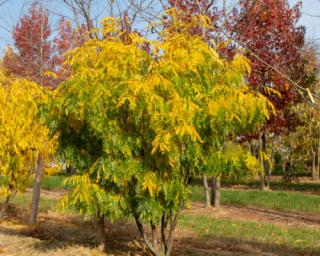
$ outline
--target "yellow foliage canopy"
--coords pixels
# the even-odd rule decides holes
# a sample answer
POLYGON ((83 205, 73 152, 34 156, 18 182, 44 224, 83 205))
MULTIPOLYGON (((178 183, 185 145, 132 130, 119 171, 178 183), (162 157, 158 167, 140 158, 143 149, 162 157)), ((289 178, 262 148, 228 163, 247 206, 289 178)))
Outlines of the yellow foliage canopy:
POLYGON ((9 78, 0 73, 0 164, 0 176, 4 177, 8 182, 7 186, 1 187, 1 192, 4 194, 23 189, 28 178, 35 168, 39 153, 46 161, 54 153, 55 145, 54 140, 49 139, 48 130, 37 116, 38 112, 39 104, 44 103, 47 99, 46 93, 35 83, 26 80, 9 78))
POLYGON ((236 172, 239 166, 246 170, 258 168, 254 160, 241 151, 235 155, 230 154, 229 159, 214 158, 221 150, 222 145, 236 137, 255 130, 269 118, 272 107, 266 98, 251 91, 245 81, 245 76, 251 71, 248 60, 240 55, 229 61, 220 57, 217 51, 204 42, 202 38, 185 33, 184 24, 174 22, 173 27, 167 27, 162 31, 161 40, 152 41, 142 37, 135 33, 128 33, 123 41, 120 22, 113 18, 105 18, 101 33, 105 35, 104 40, 89 40, 79 47, 71 51, 67 56, 67 64, 73 69, 70 78, 59 86, 50 104, 52 130, 58 133, 61 143, 60 153, 83 174, 83 179, 70 179, 75 182, 75 188, 66 202, 89 216, 94 214, 119 216, 119 212, 130 213, 142 219, 157 222, 164 213, 168 214, 184 205, 188 194, 187 183, 189 176, 214 169, 222 164, 229 168, 219 169, 225 174, 231 176, 236 172), (114 196, 121 198, 127 203, 114 205, 114 196), (80 190, 82 194, 86 191, 91 197, 80 196, 80 190), (144 45, 149 45, 150 52, 145 50, 144 45))

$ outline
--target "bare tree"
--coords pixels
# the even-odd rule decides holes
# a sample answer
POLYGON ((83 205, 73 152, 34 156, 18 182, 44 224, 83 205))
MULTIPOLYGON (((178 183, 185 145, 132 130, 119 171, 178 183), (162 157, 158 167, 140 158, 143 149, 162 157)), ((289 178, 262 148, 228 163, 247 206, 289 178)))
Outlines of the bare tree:
POLYGON ((73 20, 76 24, 77 27, 85 27, 91 38, 99 38, 98 33, 94 29, 98 27, 100 19, 110 16, 121 19, 128 18, 127 22, 129 22, 130 27, 134 30, 136 30, 145 35, 149 33, 155 33, 156 29, 151 25, 153 24, 161 19, 161 13, 167 8, 166 1, 150 0, 108 0, 102 2, 98 0, 61 0, 72 12, 74 17, 73 20))

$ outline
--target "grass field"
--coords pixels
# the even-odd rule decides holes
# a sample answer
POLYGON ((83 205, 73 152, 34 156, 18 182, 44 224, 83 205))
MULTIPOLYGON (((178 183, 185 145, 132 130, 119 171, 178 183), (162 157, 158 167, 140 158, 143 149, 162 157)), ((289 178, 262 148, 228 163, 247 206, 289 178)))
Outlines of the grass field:
MULTIPOLYGON (((311 192, 315 192, 319 193, 320 189, 320 183, 312 182, 312 181, 309 177, 308 182, 304 181, 305 182, 297 182, 287 183, 280 180, 274 180, 270 182, 270 189, 274 191, 299 191, 304 192, 302 191, 311 192)), ((248 187, 256 189, 260 189, 261 187, 261 183, 262 182, 254 180, 256 181, 248 180, 250 181, 240 181, 235 184, 239 185, 248 186, 248 187)), ((234 185, 230 182, 224 182, 224 187, 230 187, 234 185)))
MULTIPOLYGON (((67 176, 62 174, 60 175, 56 175, 50 176, 46 175, 43 177, 41 185, 43 189, 50 190, 64 190, 69 188, 71 188, 63 184, 64 180, 68 177, 67 176)), ((27 183, 27 187, 31 188, 33 185, 33 178, 30 178, 27 183)), ((0 176, 0 185, 2 184, 6 184, 7 182, 7 180, 0 176)))
MULTIPOLYGON (((59 201, 56 199, 49 198, 45 196, 42 195, 41 199, 40 197, 39 209, 41 212, 45 212, 49 210, 54 210, 57 202, 59 201)), ((21 207, 27 208, 30 206, 32 197, 30 193, 23 195, 19 194, 14 197, 12 201, 12 203, 21 207)))
POLYGON ((216 239, 223 238, 231 240, 237 240, 238 243, 245 242, 268 245, 271 247, 275 245, 291 250, 295 250, 307 253, 320 253, 320 230, 314 228, 306 227, 280 226, 269 223, 266 223, 248 220, 248 221, 228 219, 224 218, 213 218, 203 215, 184 214, 180 219, 180 227, 182 227, 193 231, 201 238, 205 237, 208 239, 216 239))
MULTIPOLYGON (((308 194, 295 192, 281 191, 265 191, 255 190, 229 189, 222 189, 221 194, 221 200, 222 204, 233 205, 238 205, 250 207, 258 207, 283 211, 296 211, 307 212, 320 213, 320 196, 318 195, 308 194)), ((205 198, 204 195, 203 188, 199 186, 193 186, 191 189, 191 197, 193 201, 199 201, 204 202, 205 198)))

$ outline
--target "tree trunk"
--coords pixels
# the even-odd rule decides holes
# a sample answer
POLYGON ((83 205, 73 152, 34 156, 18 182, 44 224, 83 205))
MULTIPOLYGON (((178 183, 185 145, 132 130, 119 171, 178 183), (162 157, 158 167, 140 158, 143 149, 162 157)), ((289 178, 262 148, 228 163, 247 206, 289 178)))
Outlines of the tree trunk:
MULTIPOLYGON (((11 182, 10 180, 8 183, 9 194, 6 197, 6 198, 2 204, 0 210, 0 219, 2 219, 3 218, 6 211, 8 205, 11 199, 12 198, 16 195, 17 191, 13 189, 14 187, 11 182)), ((14 179, 14 174, 12 171, 11 175, 11 179, 14 179)))
POLYGON ((288 176, 286 168, 287 164, 287 161, 283 155, 282 157, 282 163, 283 177, 285 182, 288 182, 288 176))
POLYGON ((31 213, 29 221, 30 226, 31 225, 35 225, 37 221, 37 217, 39 204, 40 199, 41 187, 41 183, 43 174, 43 170, 44 166, 43 158, 39 155, 38 157, 36 170, 34 183, 33 190, 32 202, 31 209, 31 213))
POLYGON ((270 190, 270 182, 272 170, 270 166, 269 165, 268 172, 266 182, 266 189, 269 190, 270 190))
POLYGON ((154 247, 156 251, 159 251, 158 246, 158 241, 157 232, 156 225, 151 221, 150 223, 152 235, 152 242, 154 247))
POLYGON ((96 237, 98 243, 98 247, 100 250, 105 252, 106 251, 106 247, 105 230, 105 218, 104 216, 100 216, 95 219, 95 223, 96 237))
POLYGON ((313 180, 317 180, 319 179, 317 167, 316 169, 316 154, 314 150, 312 149, 311 149, 312 165, 312 178, 313 180))
MULTIPOLYGON (((261 189, 263 190, 267 190, 268 188, 266 182, 266 175, 269 171, 268 168, 269 164, 268 163, 260 153, 260 161, 263 168, 263 172, 260 177, 261 179, 261 189)), ((266 137, 264 132, 260 134, 259 142, 260 146, 260 151, 264 153, 266 152, 267 145, 266 144, 266 137)))
POLYGON ((205 199, 205 208, 210 208, 211 206, 210 194, 207 178, 205 174, 203 174, 203 183, 204 187, 205 199))
POLYGON ((2 204, 0 210, 0 220, 3 218, 7 208, 9 202, 12 197, 13 193, 11 193, 8 195, 7 196, 5 200, 2 204))
POLYGON ((70 164, 69 164, 66 169, 67 175, 68 173, 71 177, 72 176, 76 174, 76 170, 74 166, 70 164))
POLYGON ((317 178, 318 179, 319 179, 320 173, 320 127, 318 130, 319 134, 318 135, 318 140, 317 155, 317 176, 316 174, 317 178))
POLYGON ((275 157, 274 144, 272 140, 272 145, 271 160, 272 165, 271 167, 269 163, 268 165, 268 169, 267 182, 266 186, 267 184, 267 188, 268 190, 270 189, 270 185, 272 170, 274 168, 275 164, 275 157))
POLYGON ((179 214, 180 211, 174 214, 171 211, 170 214, 163 214, 161 220, 161 225, 160 232, 161 232, 159 241, 158 242, 157 230, 155 224, 151 222, 151 231, 152 241, 149 240, 143 224, 138 216, 135 216, 136 225, 137 225, 139 232, 152 255, 157 256, 169 256, 172 250, 174 238, 174 232, 176 227, 179 214))
POLYGON ((220 177, 216 178, 213 177, 212 179, 211 186, 211 205, 215 208, 219 208, 220 206, 220 194, 221 182, 220 177))

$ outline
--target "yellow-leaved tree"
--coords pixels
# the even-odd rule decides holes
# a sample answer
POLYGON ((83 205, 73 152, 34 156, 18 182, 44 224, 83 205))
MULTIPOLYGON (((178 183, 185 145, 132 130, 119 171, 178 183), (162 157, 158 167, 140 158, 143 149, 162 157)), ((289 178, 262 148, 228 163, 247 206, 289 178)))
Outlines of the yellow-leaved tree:
MULTIPOLYGON (((245 57, 238 55, 230 61, 220 58, 216 50, 207 45, 201 37, 193 36, 186 32, 189 25, 206 26, 206 17, 194 17, 194 22, 187 25, 176 20, 172 11, 171 15, 172 25, 165 25, 160 40, 151 41, 136 34, 127 32, 124 39, 120 21, 109 17, 103 21, 104 40, 89 40, 82 46, 70 52, 68 56, 68 63, 72 69, 72 74, 69 80, 59 86, 48 107, 48 123, 59 136, 61 155, 77 168, 78 174, 67 181, 73 184, 73 191, 61 202, 64 207, 73 206, 86 216, 94 216, 100 220, 99 235, 103 233, 104 218, 115 219, 131 216, 135 219, 139 232, 153 255, 171 255, 174 232, 180 211, 189 199, 188 179, 203 172, 219 169, 214 166, 221 161, 215 156, 224 152, 221 146, 232 138, 246 131, 255 129, 268 119, 271 106, 266 98, 251 91, 246 84, 244 78, 250 70, 250 65, 245 57), (146 224, 151 226, 151 240, 145 231, 146 224), (148 45, 151 51, 146 51, 144 45, 148 45)), ((241 164, 248 169, 257 168, 257 162, 248 156, 241 164)), ((228 174, 235 169, 230 167, 218 171, 228 174)), ((234 166, 233 162, 225 161, 225 165, 234 166)))
MULTIPOLYGON (((44 168, 46 163, 49 163, 55 151, 55 144, 54 139, 49 138, 49 131, 38 117, 39 108, 40 104, 44 104, 48 97, 41 87, 35 83, 22 79, 18 79, 4 76, 4 74, 0 73, 0 167, 0 176, 1 180, 0 193, 1 199, 3 199, 1 211, 2 216, 10 199, 19 191, 24 191, 28 178, 40 168, 44 168)), ((37 209, 33 209, 32 214, 37 215, 37 209)))

